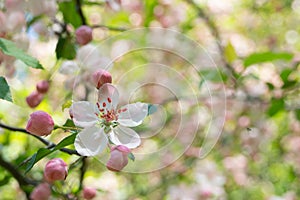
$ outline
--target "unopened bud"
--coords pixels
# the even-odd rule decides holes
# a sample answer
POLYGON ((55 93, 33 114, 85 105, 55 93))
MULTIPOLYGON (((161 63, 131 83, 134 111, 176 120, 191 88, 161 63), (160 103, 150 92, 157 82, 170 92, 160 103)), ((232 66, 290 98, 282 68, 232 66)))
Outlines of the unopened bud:
POLYGON ((75 31, 76 39, 77 43, 81 45, 83 45, 87 44, 93 39, 92 32, 92 28, 88 26, 84 25, 82 26, 81 26, 75 31))
POLYGON ((48 161, 45 167, 44 174, 45 180, 51 183, 58 180, 65 180, 65 177, 66 179, 68 173, 67 169, 67 165, 62 159, 58 158, 55 158, 49 161, 48 161))
POLYGON ((100 69, 96 71, 95 71, 92 76, 92 79, 93 83, 98 90, 103 84, 108 83, 112 83, 112 78, 111 74, 107 71, 100 69))
POLYGON ((30 116, 30 118, 27 124, 26 129, 29 133, 40 136, 49 135, 52 131, 54 127, 54 122, 51 116, 47 113, 43 111, 35 111, 37 112, 33 112, 30 116))
POLYGON ((110 158, 107 163, 106 165, 107 169, 112 170, 110 171, 115 171, 117 172, 122 170, 128 163, 128 157, 127 157, 130 152, 130 150, 128 147, 121 145, 117 145, 119 146, 116 146, 111 149, 111 153, 110 158))
POLYGON ((83 195, 84 199, 85 199, 89 200, 94 198, 96 195, 97 190, 95 188, 89 187, 85 187, 83 190, 83 195))
POLYGON ((30 199, 33 200, 48 200, 51 194, 51 190, 49 184, 47 183, 42 183, 38 185, 33 191, 30 195, 30 199))
POLYGON ((34 108, 38 106, 42 100, 43 98, 43 94, 42 94, 37 91, 32 92, 29 96, 26 97, 26 101, 29 107, 34 108))
POLYGON ((46 94, 49 88, 49 82, 45 80, 41 80, 43 81, 38 82, 36 86, 36 88, 38 92, 44 94, 45 92, 46 94))

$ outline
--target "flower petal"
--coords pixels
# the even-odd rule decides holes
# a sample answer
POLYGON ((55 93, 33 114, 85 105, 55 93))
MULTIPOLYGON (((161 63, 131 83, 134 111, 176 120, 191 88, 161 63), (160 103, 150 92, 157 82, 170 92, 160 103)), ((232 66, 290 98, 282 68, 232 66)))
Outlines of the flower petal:
POLYGON ((112 85, 112 84, 107 83, 103 85, 99 88, 98 95, 98 100, 100 108, 105 108, 110 110, 111 108, 116 109, 116 108, 118 104, 119 98, 119 94, 117 88, 112 85))
POLYGON ((110 136, 111 143, 112 142, 116 145, 123 145, 129 148, 135 148, 140 145, 141 141, 140 137, 135 131, 130 128, 128 128, 120 125, 113 129, 109 136, 110 136))
POLYGON ((137 126, 141 124, 148 113, 148 104, 137 102, 138 103, 129 104, 124 106, 119 110, 121 111, 118 117, 118 121, 121 125, 129 127, 132 127, 137 126))
POLYGON ((75 125, 83 127, 91 126, 95 124, 97 122, 98 118, 95 113, 97 113, 99 112, 95 105, 89 102, 85 101, 80 101, 72 104, 70 112, 73 117, 73 118, 75 125))
POLYGON ((75 148, 80 155, 85 156, 94 156, 100 154, 107 146, 108 141, 107 137, 104 132, 104 129, 98 127, 92 126, 84 129, 77 135, 74 144, 75 148))

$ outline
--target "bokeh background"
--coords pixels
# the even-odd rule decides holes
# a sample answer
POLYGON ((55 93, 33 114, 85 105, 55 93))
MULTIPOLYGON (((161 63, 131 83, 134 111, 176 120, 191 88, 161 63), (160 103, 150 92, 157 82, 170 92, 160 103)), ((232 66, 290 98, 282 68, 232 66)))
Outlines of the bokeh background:
MULTIPOLYGON (((298 153, 300 149, 300 93, 299 82, 300 78, 299 61, 300 36, 299 32, 300 0, 277 1, 273 0, 159 0, 81 1, 46 0, 44 4, 33 0, 23 1, 0 1, 1 15, 6 15, 6 21, 0 21, 0 31, 6 27, 3 37, 13 40, 21 48, 41 62, 45 70, 30 69, 20 61, 6 58, 0 65, 0 74, 5 77, 10 87, 14 103, 0 100, 0 122, 11 126, 24 128, 31 112, 35 110, 43 110, 51 114, 56 124, 63 125, 70 115, 66 105, 72 100, 95 100, 96 91, 89 81, 91 69, 99 67, 109 70, 113 76, 113 81, 121 95, 121 104, 139 101, 157 104, 157 111, 148 117, 143 124, 135 129, 142 136, 142 145, 133 151, 137 159, 119 173, 108 171, 105 166, 108 151, 102 157, 88 158, 82 184, 98 188, 97 199, 124 199, 209 200, 238 200, 242 199, 269 200, 295 200, 300 198, 300 161, 298 153), (27 106, 25 99, 35 88, 35 84, 41 79, 50 79, 51 85, 50 90, 39 106, 33 109, 27 106), (84 23, 93 27, 93 42, 83 47, 76 45, 74 38, 74 30, 84 23), (81 70, 74 73, 65 61, 77 63, 81 70), (14 22, 17 18, 11 16, 13 12, 19 12, 20 21, 14 22), (37 8, 33 4, 42 5, 37 8)), ((0 129, 0 156, 24 173, 24 169, 18 165, 44 145, 26 134, 0 129)), ((60 157, 70 165, 67 181, 56 183, 52 199, 69 199, 59 195, 75 192, 80 183, 81 165, 76 162, 79 156, 66 154, 57 151, 38 162, 25 177, 42 180, 45 163, 51 158, 60 157)), ((0 167, 0 199, 26 199, 26 195, 8 171, 0 167)), ((57 143, 70 134, 58 128, 47 139, 57 143)), ((29 186, 24 190, 31 191, 33 187, 29 186)))

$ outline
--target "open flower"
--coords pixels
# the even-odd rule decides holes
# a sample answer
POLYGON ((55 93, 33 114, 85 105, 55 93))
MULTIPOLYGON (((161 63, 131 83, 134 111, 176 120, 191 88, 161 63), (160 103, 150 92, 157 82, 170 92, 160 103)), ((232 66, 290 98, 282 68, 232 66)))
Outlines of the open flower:
POLYGON ((85 101, 81 101, 73 103, 71 108, 74 122, 76 125, 84 128, 76 137, 74 145, 79 154, 86 156, 94 156, 101 153, 106 147, 109 140, 116 145, 123 145, 129 148, 135 148, 140 145, 141 141, 139 136, 135 131, 127 127, 134 127, 140 125, 148 113, 148 104, 142 103, 140 102, 126 105, 118 109, 117 108, 119 97, 118 91, 112 84, 106 83, 98 90, 98 102, 95 104, 85 101))

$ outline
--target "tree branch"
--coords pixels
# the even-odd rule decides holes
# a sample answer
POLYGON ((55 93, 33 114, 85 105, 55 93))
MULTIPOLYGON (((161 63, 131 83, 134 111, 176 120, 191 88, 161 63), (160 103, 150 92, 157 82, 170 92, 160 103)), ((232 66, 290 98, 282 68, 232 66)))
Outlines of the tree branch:
MULTIPOLYGON (((21 132, 34 137, 40 141, 47 146, 48 149, 54 148, 56 145, 56 144, 49 141, 39 136, 35 135, 32 134, 27 131, 25 130, 27 129, 18 128, 6 125, 0 122, 0 127, 11 131, 17 132, 21 132)), ((70 155, 76 155, 80 156, 80 154, 75 150, 70 149, 66 148, 62 148, 59 150, 70 155)))
POLYGON ((16 179, 20 186, 31 185, 35 186, 39 183, 33 180, 29 179, 28 179, 21 174, 12 164, 6 161, 0 156, 0 166, 2 166, 4 168, 16 179))
POLYGON ((81 0, 76 0, 76 10, 80 17, 82 22, 82 25, 86 25, 86 19, 83 13, 82 8, 81 0))

